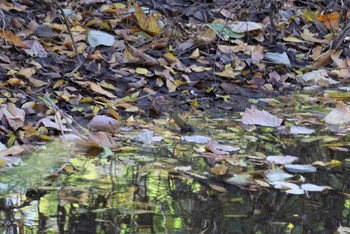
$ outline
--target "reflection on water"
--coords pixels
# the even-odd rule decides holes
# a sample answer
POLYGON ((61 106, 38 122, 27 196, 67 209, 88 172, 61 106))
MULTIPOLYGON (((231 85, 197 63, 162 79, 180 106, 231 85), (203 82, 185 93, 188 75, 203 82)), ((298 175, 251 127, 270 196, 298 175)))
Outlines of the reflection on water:
MULTIPOLYGON (((91 160, 76 153, 71 162, 75 168, 53 179, 46 177, 65 162, 66 156, 60 143, 52 143, 35 151, 32 156, 24 158, 22 165, 4 170, 0 178, 0 217, 1 221, 0 232, 5 233, 219 233, 333 233, 340 225, 349 227, 350 199, 346 196, 349 192, 349 174, 348 165, 335 168, 321 168, 315 173, 302 175, 307 182, 332 186, 336 189, 320 193, 311 193, 302 196, 288 195, 280 191, 269 188, 260 188, 254 191, 226 184, 220 178, 214 179, 203 178, 173 170, 174 166, 185 166, 192 165, 193 170, 204 173, 210 171, 210 161, 201 157, 196 157, 196 145, 179 143, 179 142, 152 148, 145 148, 137 153, 118 153, 107 159, 95 158, 91 160), (227 189, 225 193, 217 192, 217 187, 227 189)), ((296 137, 292 137, 281 134, 266 134, 258 132, 254 136, 257 140, 252 141, 250 137, 235 136, 240 142, 242 154, 259 152, 269 154, 298 155, 303 163, 336 159, 345 162, 348 153, 329 149, 322 140, 306 142, 296 137)))

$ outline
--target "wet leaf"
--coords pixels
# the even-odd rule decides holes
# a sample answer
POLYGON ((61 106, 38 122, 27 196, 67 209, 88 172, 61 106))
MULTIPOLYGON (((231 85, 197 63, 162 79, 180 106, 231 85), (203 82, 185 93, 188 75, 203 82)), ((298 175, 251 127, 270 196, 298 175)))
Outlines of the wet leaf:
POLYGON ((335 109, 334 109, 324 118, 326 123, 331 124, 337 125, 340 124, 345 124, 350 123, 350 110, 348 105, 343 102, 339 101, 338 101, 335 109))
POLYGON ((316 172, 317 168, 311 165, 292 164, 286 164, 285 167, 286 170, 293 173, 309 173, 316 172))
POLYGON ((226 165, 222 164, 215 164, 215 166, 211 169, 211 173, 218 176, 225 175, 228 169, 228 167, 226 165))
POLYGON ((251 176, 248 174, 239 174, 225 180, 228 183, 233 185, 242 186, 248 186, 254 183, 253 181, 249 180, 251 176))
POLYGON ((310 129, 302 126, 291 126, 290 129, 291 134, 297 134, 308 135, 314 133, 315 131, 314 129, 310 129))
POLYGON ((263 111, 258 110, 254 104, 250 109, 246 109, 244 113, 243 114, 241 121, 243 124, 254 125, 266 126, 273 127, 279 127, 283 121, 283 119, 275 117, 266 111, 262 110, 263 111))
POLYGON ((285 164, 290 164, 299 160, 299 158, 294 156, 290 156, 289 155, 285 156, 268 156, 266 159, 267 161, 272 162, 276 164, 280 164, 278 165, 285 164))
POLYGON ((145 131, 136 136, 131 139, 134 141, 140 142, 146 144, 151 144, 152 142, 152 140, 154 132, 149 130, 143 130, 145 131))
POLYGON ((192 135, 194 136, 182 136, 181 139, 185 141, 190 142, 202 144, 206 144, 207 143, 212 139, 209 137, 197 135, 192 135))
POLYGON ((270 182, 281 181, 295 177, 294 176, 294 175, 287 173, 280 169, 276 168, 277 169, 273 169, 266 172, 265 175, 266 177, 270 182))
POLYGON ((327 186, 320 186, 312 184, 302 184, 301 187, 304 191, 313 192, 323 192, 321 191, 332 189, 331 187, 327 186))
MULTIPOLYGON (((22 146, 16 145, 14 146, 13 146, 7 149, 2 150, 0 153, 0 157, 2 157, 12 155, 17 155, 23 153, 25 150, 26 149, 22 146)), ((10 159, 9 159, 1 158, 5 161, 14 162, 10 159)), ((20 159, 17 158, 14 158, 12 159, 16 161, 20 159)))

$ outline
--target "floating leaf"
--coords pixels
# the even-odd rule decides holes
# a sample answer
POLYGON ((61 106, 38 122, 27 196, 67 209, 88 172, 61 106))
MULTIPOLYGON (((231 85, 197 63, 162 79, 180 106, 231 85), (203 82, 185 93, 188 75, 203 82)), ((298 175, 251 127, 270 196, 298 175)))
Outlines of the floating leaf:
POLYGON ((233 185, 242 186, 246 186, 250 185, 254 183, 253 181, 249 180, 250 176, 249 174, 239 174, 225 180, 228 183, 233 185))
POLYGON ((334 124, 336 125, 341 124, 345 124, 350 123, 350 110, 348 105, 343 102, 339 101, 338 101, 335 109, 332 110, 325 118, 325 122, 329 124, 334 124))
POLYGON ((301 187, 303 190, 313 192, 321 192, 325 190, 332 189, 331 187, 327 186, 320 186, 312 184, 302 184, 301 187))
POLYGON ((267 161, 272 162, 276 164, 289 164, 299 160, 299 158, 298 157, 292 156, 286 155, 288 156, 268 156, 267 159, 266 157, 267 161))
POLYGON ((181 139, 185 141, 190 142, 202 144, 204 144, 208 143, 211 139, 210 137, 195 135, 193 136, 182 136, 181 139))
POLYGON ((277 169, 270 170, 265 173, 266 178, 270 181, 273 182, 278 181, 282 181, 286 179, 288 179, 294 177, 294 175, 287 173, 282 170, 277 168, 277 169))
POLYGON ((291 134, 297 134, 308 135, 314 133, 315 131, 314 129, 310 129, 302 126, 291 126, 290 129, 291 134))
POLYGON ((287 164, 286 166, 285 164, 285 169, 290 172, 295 173, 309 173, 316 172, 317 168, 311 165, 294 164, 287 164))
POLYGON ((256 125, 266 126, 273 127, 279 127, 283 121, 283 119, 275 117, 266 111, 262 110, 263 111, 258 110, 254 104, 250 109, 246 109, 244 113, 243 114, 241 121, 243 124, 256 125))

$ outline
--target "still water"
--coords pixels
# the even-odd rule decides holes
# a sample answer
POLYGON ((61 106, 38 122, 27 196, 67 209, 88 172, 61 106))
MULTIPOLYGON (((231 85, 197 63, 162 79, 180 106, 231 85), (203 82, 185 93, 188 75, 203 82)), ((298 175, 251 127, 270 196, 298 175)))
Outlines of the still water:
MULTIPOLYGON (((66 166, 62 173, 56 174, 57 170, 66 162, 65 144, 58 141, 35 147, 30 153, 21 157, 19 162, 1 170, 0 182, 0 233, 7 233, 255 233, 334 233, 341 227, 349 227, 350 217, 348 146, 349 139, 346 132, 338 133, 319 125, 308 125, 318 131, 310 135, 292 135, 276 129, 263 127, 249 128, 240 124, 238 112, 219 116, 203 117, 194 116, 189 122, 198 128, 198 135, 213 138, 223 144, 239 147, 238 151, 231 152, 222 159, 205 156, 205 144, 188 142, 180 138, 184 134, 166 127, 153 129, 156 135, 163 137, 161 141, 145 144, 134 142, 127 137, 122 140, 120 149, 106 156, 103 152, 92 155, 71 144, 71 165, 66 166), (275 166, 264 162, 267 155, 293 155, 298 157, 301 164, 310 164, 316 161, 323 162, 338 160, 342 164, 336 167, 317 166, 317 172, 296 174, 290 181, 297 184, 303 182, 327 186, 333 188, 320 192, 307 192, 302 195, 287 194, 283 189, 275 189, 265 182, 264 173, 275 166), (247 172, 254 183, 231 184, 225 182, 226 177, 247 172), (227 158, 240 157, 238 165, 227 158), (225 168, 223 173, 215 171, 213 167, 221 168, 225 168)), ((286 116, 286 121, 292 123, 297 116, 286 116)), ((164 123, 168 120, 159 120, 156 124, 164 123)), ((311 121, 313 117, 302 115, 311 121)), ((126 131, 125 136, 134 134, 126 131)), ((292 111, 297 111, 294 104, 292 111)), ((306 113, 305 108, 300 113, 306 113)))

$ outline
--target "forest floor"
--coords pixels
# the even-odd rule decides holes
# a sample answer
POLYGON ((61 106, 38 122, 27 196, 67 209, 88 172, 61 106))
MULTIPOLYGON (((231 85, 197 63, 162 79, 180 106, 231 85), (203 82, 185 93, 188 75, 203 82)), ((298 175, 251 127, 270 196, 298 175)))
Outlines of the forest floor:
MULTIPOLYGON (((191 1, 155 0, 137 3, 122 1, 91 0, 69 1, 45 0, 41 1, 16 0, 0 2, 0 44, 0 62, 1 142, 8 147, 49 140, 53 136, 80 125, 84 127, 95 116, 108 116, 106 126, 94 128, 103 131, 108 130, 111 119, 122 121, 129 116, 140 116, 144 118, 157 118, 170 113, 182 130, 188 130, 182 121, 187 116, 178 118, 177 113, 183 114, 189 111, 198 115, 204 112, 218 113, 227 111, 242 112, 252 104, 248 101, 253 98, 278 96, 303 87, 314 89, 342 82, 350 76, 348 25, 348 8, 339 1, 233 1, 229 0, 207 1, 203 0, 191 1)), ((258 101, 257 106, 266 104, 258 101)))

